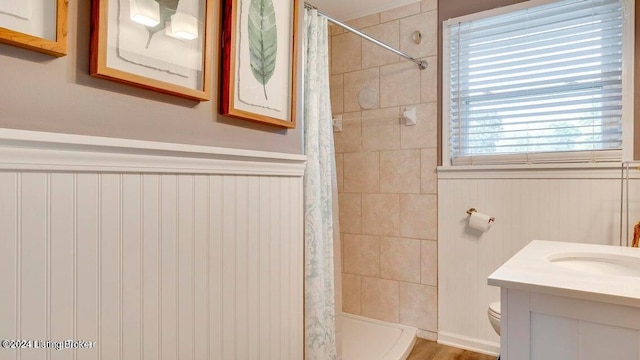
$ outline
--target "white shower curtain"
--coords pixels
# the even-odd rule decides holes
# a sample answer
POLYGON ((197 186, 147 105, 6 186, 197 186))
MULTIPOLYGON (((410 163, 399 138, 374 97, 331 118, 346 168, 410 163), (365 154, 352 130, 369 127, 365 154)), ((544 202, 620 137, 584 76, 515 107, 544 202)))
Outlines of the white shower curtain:
POLYGON ((335 198, 335 156, 334 151, 329 86, 328 39, 327 19, 318 15, 316 10, 305 10, 306 35, 304 39, 305 62, 304 83, 304 122, 305 152, 307 156, 307 165, 304 178, 305 228, 305 360, 333 360, 337 359, 336 348, 334 268, 334 211, 337 207, 337 198, 335 198))

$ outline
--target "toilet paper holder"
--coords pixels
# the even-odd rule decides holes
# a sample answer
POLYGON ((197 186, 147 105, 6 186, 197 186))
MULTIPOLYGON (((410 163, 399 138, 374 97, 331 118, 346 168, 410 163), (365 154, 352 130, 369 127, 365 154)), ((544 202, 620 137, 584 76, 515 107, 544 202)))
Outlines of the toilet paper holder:
MULTIPOLYGON (((469 215, 470 215, 473 213, 478 211, 474 208, 470 208, 465 212, 469 215)), ((495 222, 495 217, 490 217, 489 222, 492 223, 490 222, 495 222)))

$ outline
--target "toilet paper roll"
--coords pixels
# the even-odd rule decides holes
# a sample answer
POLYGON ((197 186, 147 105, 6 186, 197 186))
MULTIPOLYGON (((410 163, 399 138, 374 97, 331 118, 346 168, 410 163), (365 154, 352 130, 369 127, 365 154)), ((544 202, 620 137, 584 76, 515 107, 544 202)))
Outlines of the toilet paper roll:
POLYGON ((480 213, 476 211, 471 214, 469 218, 469 226, 474 229, 484 232, 490 229, 492 223, 490 220, 491 217, 488 215, 480 213))

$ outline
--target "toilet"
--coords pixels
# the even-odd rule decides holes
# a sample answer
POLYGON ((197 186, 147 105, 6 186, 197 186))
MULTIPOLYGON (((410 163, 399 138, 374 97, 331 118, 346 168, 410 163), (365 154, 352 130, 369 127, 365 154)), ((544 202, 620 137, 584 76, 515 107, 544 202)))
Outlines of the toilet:
POLYGON ((499 336, 500 334, 500 330, 501 312, 500 303, 501 302, 497 301, 489 304, 488 312, 487 312, 489 320, 493 328, 499 336))

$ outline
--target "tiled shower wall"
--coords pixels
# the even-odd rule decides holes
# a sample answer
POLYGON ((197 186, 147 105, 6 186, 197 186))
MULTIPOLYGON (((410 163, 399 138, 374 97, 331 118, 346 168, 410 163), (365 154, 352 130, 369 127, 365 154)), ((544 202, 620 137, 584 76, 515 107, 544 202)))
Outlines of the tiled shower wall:
POLYGON ((342 251, 343 311, 381 320, 418 327, 421 337, 435 338, 437 329, 437 180, 436 176, 437 154, 437 96, 436 92, 437 60, 437 0, 427 0, 353 20, 349 24, 414 57, 427 60, 430 68, 421 71, 416 65, 382 48, 340 28, 331 25, 331 90, 333 114, 343 116, 343 131, 334 132, 338 178, 342 251), (416 107, 418 117, 416 126, 405 126, 399 116, 406 107, 416 107), (364 88, 363 95, 374 95, 375 104, 367 109, 361 108, 358 98, 364 88), (423 39, 417 45, 410 35, 415 31, 420 31, 423 39))

